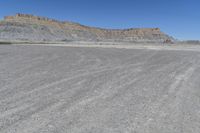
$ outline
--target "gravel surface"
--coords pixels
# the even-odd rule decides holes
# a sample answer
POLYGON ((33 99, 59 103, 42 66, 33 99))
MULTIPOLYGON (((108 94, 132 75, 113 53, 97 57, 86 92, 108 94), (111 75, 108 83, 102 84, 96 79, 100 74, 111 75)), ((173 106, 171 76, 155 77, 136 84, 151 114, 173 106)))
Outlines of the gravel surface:
POLYGON ((200 133, 200 52, 187 50, 131 49, 101 48, 58 47, 44 46, 28 46, 0 45, 0 133, 200 133))

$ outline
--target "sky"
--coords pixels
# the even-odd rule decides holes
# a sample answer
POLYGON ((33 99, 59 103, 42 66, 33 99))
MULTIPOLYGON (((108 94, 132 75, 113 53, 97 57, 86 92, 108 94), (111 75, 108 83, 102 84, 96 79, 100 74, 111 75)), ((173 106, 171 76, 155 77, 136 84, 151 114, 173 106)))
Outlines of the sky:
POLYGON ((113 29, 136 28, 151 28, 158 27, 164 32, 180 40, 200 40, 200 0, 0 0, 0 19, 3 19, 4 16, 10 15, 14 15, 17 13, 32 14, 34 15, 47 17, 63 21, 65 20, 80 23, 84 25, 96 27, 106 28, 113 29))

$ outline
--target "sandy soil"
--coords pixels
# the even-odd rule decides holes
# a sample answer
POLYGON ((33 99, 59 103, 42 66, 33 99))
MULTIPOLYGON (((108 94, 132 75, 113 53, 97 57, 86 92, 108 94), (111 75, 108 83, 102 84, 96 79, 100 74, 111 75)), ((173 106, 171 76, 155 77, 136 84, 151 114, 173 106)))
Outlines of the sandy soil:
POLYGON ((61 47, 57 45, 48 46, 0 45, 0 133, 200 133, 200 53, 199 49, 182 47, 176 48, 169 47, 165 48, 151 47, 140 47, 122 48, 118 45, 118 49, 112 47, 108 48, 89 48, 77 46, 61 47))

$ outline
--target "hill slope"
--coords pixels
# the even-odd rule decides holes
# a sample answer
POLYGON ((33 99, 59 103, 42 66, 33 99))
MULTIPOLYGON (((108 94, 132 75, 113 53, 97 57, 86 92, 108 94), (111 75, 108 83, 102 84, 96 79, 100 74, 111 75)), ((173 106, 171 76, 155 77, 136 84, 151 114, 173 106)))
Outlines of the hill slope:
POLYGON ((129 29, 125 29, 121 30, 117 29, 105 29, 90 27, 78 24, 79 23, 65 22, 61 22, 56 20, 30 15, 21 14, 17 14, 14 16, 6 16, 3 21, 0 22, 0 38, 1 40, 18 41, 29 41, 33 42, 38 41, 59 42, 72 41, 119 41, 125 42, 123 41, 130 42, 164 42, 167 40, 174 40, 173 38, 160 31, 160 29, 158 28, 150 28, 132 29, 134 28, 129 29))

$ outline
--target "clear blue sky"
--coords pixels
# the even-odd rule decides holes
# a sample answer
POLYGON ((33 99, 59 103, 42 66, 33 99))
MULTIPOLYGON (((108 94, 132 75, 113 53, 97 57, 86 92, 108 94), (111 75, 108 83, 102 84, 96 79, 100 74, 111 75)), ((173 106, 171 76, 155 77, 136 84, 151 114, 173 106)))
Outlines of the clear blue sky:
POLYGON ((177 38, 182 40, 191 39, 196 39, 200 40, 200 0, 0 0, 0 20, 6 15, 13 15, 16 13, 24 13, 31 14, 48 17, 60 20, 67 20, 77 22, 86 25, 105 28, 129 28, 152 27, 159 27, 163 31, 177 38))

